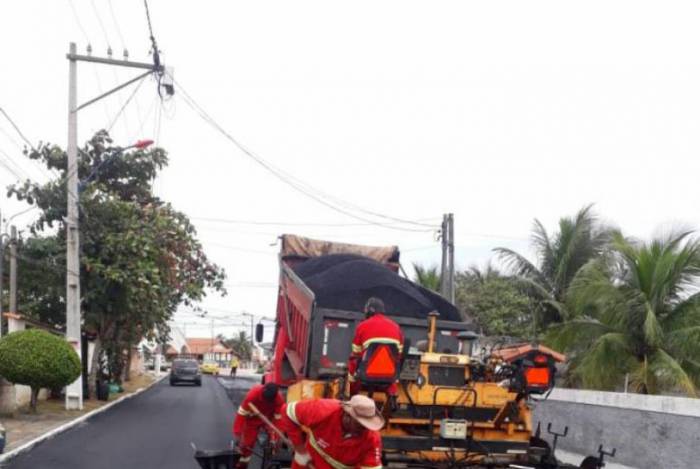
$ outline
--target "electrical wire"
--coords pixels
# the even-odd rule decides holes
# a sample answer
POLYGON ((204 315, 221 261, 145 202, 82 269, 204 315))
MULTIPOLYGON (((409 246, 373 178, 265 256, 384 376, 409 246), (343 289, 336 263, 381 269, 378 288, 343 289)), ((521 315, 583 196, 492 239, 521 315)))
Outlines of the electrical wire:
MULTIPOLYGON (((288 222, 266 221, 245 220, 235 219, 212 218, 202 217, 191 217, 191 220, 209 222, 228 224, 253 225, 272 226, 314 227, 346 227, 369 226, 373 226, 375 223, 326 223, 304 222, 288 222)), ((393 223, 386 223, 393 225, 401 224, 401 222, 395 222, 393 223)), ((422 219, 416 221, 422 221, 435 220, 434 219, 422 219)))
POLYGON ((179 95, 183 95, 185 103, 207 123, 229 140, 245 154, 281 181, 304 195, 333 210, 352 218, 369 224, 399 231, 432 232, 436 230, 436 226, 398 218, 369 211, 343 201, 320 191, 274 166, 244 146, 211 117, 201 106, 196 103, 182 86, 171 77, 180 91, 179 95), (378 222, 356 214, 344 208, 339 207, 339 205, 351 206, 356 211, 361 211, 373 216, 401 223, 426 227, 421 229, 402 227, 391 225, 385 222, 378 222), (335 204, 325 199, 336 200, 335 204))
POLYGON ((225 244, 211 243, 207 242, 206 245, 212 247, 217 247, 221 248, 249 253, 269 255, 278 255, 274 252, 264 251, 260 250, 250 249, 242 247, 226 245, 225 244))
POLYGON ((75 20, 85 39, 88 44, 90 44, 90 40, 88 35, 79 18, 77 11, 73 2, 73 0, 68 0, 71 9, 75 20))
POLYGON ((99 13, 95 4, 95 0, 91 0, 91 5, 94 13, 96 17, 101 30, 102 30, 108 49, 108 55, 112 56, 111 51, 112 51, 111 44, 109 37, 101 17, 99 13))
MULTIPOLYGON (((107 131, 110 132, 115 124, 117 120, 122 114, 125 109, 133 99, 136 94, 139 90, 142 84, 144 83, 146 76, 145 76, 138 81, 137 85, 127 99, 123 104, 118 112, 114 117, 111 122, 107 127, 107 131)), ((130 133, 127 128, 127 135, 130 133)))
POLYGON ((117 21, 112 2, 112 0, 108 0, 109 9, 114 26, 121 43, 123 50, 126 51, 127 49, 123 34, 122 34, 120 26, 118 21, 117 21))

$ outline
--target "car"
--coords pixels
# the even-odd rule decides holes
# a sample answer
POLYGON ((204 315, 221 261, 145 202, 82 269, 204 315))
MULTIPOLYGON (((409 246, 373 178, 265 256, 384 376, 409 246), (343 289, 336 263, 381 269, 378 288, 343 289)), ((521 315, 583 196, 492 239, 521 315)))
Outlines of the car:
POLYGON ((203 363, 200 367, 200 371, 204 374, 219 375, 219 366, 216 362, 212 362, 208 361, 203 363))
POLYGON ((191 359, 175 359, 172 363, 169 380, 171 387, 182 382, 186 382, 194 384, 201 387, 202 379, 197 360, 191 359))

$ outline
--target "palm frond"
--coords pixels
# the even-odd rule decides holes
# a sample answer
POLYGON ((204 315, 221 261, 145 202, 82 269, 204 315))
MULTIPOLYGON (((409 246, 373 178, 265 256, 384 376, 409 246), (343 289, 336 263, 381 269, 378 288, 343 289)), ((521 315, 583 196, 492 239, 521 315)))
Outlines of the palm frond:
POLYGON ((557 350, 561 350, 566 352, 577 351, 582 351, 588 348, 599 337, 605 334, 613 332, 618 332, 608 325, 602 323, 596 319, 592 318, 583 317, 570 320, 564 323, 551 326, 546 335, 545 343, 557 350))
POLYGON ((413 263, 415 274, 414 281, 420 285, 428 289, 439 292, 441 285, 441 277, 437 266, 426 267, 417 263, 413 263))
POLYGON ((648 344, 653 347, 657 347, 663 342, 663 331, 657 319, 655 311, 652 309, 651 305, 647 303, 646 308, 646 312, 643 325, 644 336, 648 344))
POLYGON ((691 327, 696 325, 700 325, 700 292, 692 295, 676 304, 666 316, 661 320, 663 326, 666 331, 673 331, 680 328, 691 327))
POLYGON ((574 371, 580 378, 584 386, 599 389, 613 389, 622 382, 624 375, 635 367, 635 359, 629 349, 626 336, 622 333, 616 332, 610 332, 600 336, 593 343, 574 371))
POLYGON ((547 289, 551 286, 547 280, 542 274, 538 268, 522 255, 510 249, 499 247, 493 250, 504 264, 507 269, 514 275, 531 279, 539 283, 543 288, 547 289))
POLYGON ((674 356, 680 359, 696 360, 700 361, 700 325, 675 330, 666 334, 664 347, 668 349, 674 356))
POLYGON ((656 385, 666 389, 681 389, 692 397, 697 397, 697 391, 692 378, 686 372, 677 360, 662 349, 659 349, 650 357, 649 364, 650 371, 654 374, 656 385))

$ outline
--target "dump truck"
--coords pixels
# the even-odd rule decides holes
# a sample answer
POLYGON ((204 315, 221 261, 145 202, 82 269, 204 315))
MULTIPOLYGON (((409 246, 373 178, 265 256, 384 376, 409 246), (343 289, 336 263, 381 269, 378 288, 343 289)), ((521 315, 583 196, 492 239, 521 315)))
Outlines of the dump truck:
MULTIPOLYGON (((348 399, 349 395, 348 363, 355 326, 365 318, 362 309, 367 297, 380 297, 386 305, 386 315, 400 325, 406 340, 394 380, 399 384, 398 395, 392 398, 370 386, 366 392, 383 412, 387 422, 382 432, 384 467, 437 468, 498 467, 550 469, 603 467, 603 453, 586 459, 579 467, 558 463, 540 425, 533 425, 531 407, 533 398, 546 396, 554 386, 555 364, 566 359, 560 353, 536 344, 521 344, 486 348, 473 346, 478 338, 475 324, 446 299, 400 275, 399 250, 396 246, 374 247, 315 240, 293 235, 282 235, 281 240, 279 283, 273 356, 262 382, 274 382, 285 388, 287 402, 318 398, 348 399)), ((263 467, 286 467, 290 456, 279 450, 265 450, 263 467)), ((546 430, 554 436, 554 447, 558 437, 550 424, 546 430)), ((256 332, 258 341, 262 340, 262 326, 256 332)), ((366 366, 363 372, 372 375, 366 366)))

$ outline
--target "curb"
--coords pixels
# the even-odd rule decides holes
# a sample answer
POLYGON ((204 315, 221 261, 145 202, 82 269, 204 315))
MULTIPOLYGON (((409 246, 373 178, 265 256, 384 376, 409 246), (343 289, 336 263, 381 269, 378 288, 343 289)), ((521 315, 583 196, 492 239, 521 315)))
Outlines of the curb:
POLYGON ((59 434, 64 432, 97 415, 108 410, 113 407, 146 391, 167 377, 167 373, 162 376, 156 378, 154 382, 147 386, 136 390, 132 393, 121 397, 116 400, 101 407, 93 410, 77 418, 59 426, 8 452, 0 455, 0 466, 22 453, 28 451, 41 442, 48 440, 59 434))

